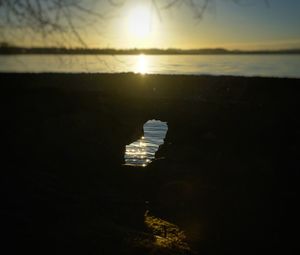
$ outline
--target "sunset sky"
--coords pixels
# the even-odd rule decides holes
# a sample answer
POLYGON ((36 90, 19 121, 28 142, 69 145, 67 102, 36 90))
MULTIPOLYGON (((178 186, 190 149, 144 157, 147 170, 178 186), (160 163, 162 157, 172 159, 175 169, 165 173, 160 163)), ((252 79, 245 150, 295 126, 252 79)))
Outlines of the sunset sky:
MULTIPOLYGON (((80 24, 80 20, 75 22, 88 47, 133 48, 209 48, 222 47, 230 49, 267 49, 300 48, 300 1, 294 0, 271 0, 268 5, 264 0, 243 0, 239 5, 230 0, 216 0, 211 2, 202 19, 196 18, 194 9, 184 3, 167 9, 164 8, 169 1, 156 1, 157 9, 150 0, 127 0, 119 7, 109 5, 107 1, 91 1, 90 5, 85 0, 87 9, 91 5, 93 10, 104 13, 106 17, 101 19, 91 19, 87 25, 80 24)), ((55 45, 56 41, 52 38, 59 38, 59 33, 43 40, 34 40, 24 37, 23 44, 28 45, 55 45)), ((77 40, 72 40, 68 46, 78 46, 77 40)), ((199 0, 194 2, 203 3, 199 0)), ((88 14, 86 20, 89 20, 88 14)))
MULTIPOLYGON (((98 46, 104 46, 121 48, 144 47, 154 47, 165 48, 170 47, 185 48, 219 47, 249 49, 264 48, 279 48, 300 47, 300 1, 290 0, 271 0, 269 7, 262 0, 254 1, 243 1, 249 3, 237 5, 230 1, 216 1, 211 4, 201 20, 197 19, 191 9, 187 6, 176 7, 166 10, 161 10, 159 14, 151 8, 149 1, 131 0, 118 10, 118 15, 114 18, 107 22, 107 27, 100 40, 91 38, 91 45, 98 46), (148 31, 141 35, 132 31, 132 24, 130 20, 135 14, 135 9, 146 12, 142 15, 141 23, 145 22, 145 27, 148 27, 148 31)), ((134 22, 138 22, 139 15, 134 22)))

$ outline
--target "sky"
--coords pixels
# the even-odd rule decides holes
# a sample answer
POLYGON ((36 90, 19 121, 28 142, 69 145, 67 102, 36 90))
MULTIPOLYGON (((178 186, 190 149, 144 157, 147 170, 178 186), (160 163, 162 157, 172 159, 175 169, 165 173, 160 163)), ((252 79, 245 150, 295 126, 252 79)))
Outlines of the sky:
MULTIPOLYGON (((154 5, 152 0, 116 0, 112 3, 124 2, 119 6, 109 4, 107 0, 99 1, 87 0, 84 7, 105 14, 105 18, 96 18, 86 13, 86 18, 76 20, 74 24, 85 43, 88 47, 131 48, 180 48, 184 49, 199 48, 215 48, 220 47, 230 49, 273 49, 300 48, 300 0, 268 0, 269 5, 263 0, 243 0, 238 4, 231 0, 212 0, 201 18, 196 17, 196 8, 189 6, 190 0, 178 0, 180 4, 167 8, 164 7, 173 0, 156 0, 154 5)), ((22 42, 24 45, 43 46, 55 45, 62 38, 58 32, 39 39, 32 40, 32 37, 26 37, 26 29, 19 30, 13 34, 20 34, 23 38, 22 42)), ((80 46, 80 42, 73 36, 69 41, 67 46, 80 46)), ((193 0, 201 6, 202 0, 193 0)), ((14 42, 12 37, 12 43, 20 42, 19 38, 14 42)))
MULTIPOLYGON (((136 48, 146 47, 167 48, 209 48, 222 47, 232 49, 264 49, 295 48, 300 47, 300 1, 294 0, 271 0, 268 6, 263 0, 247 0, 240 4, 237 4, 229 0, 220 0, 212 1, 208 8, 201 19, 197 18, 191 8, 187 5, 175 6, 166 10, 160 8, 158 12, 152 9, 149 16, 149 32, 141 36, 132 32, 131 23, 127 21, 133 15, 135 8, 143 11, 143 9, 151 9, 150 1, 137 1, 131 0, 126 3, 119 11, 115 18, 108 22, 107 30, 103 35, 101 41, 91 38, 91 44, 97 47, 136 48)), ((139 23, 138 18, 134 22, 139 23)), ((141 19, 141 23, 146 22, 141 19)), ((143 15, 147 17, 147 13, 143 15)))

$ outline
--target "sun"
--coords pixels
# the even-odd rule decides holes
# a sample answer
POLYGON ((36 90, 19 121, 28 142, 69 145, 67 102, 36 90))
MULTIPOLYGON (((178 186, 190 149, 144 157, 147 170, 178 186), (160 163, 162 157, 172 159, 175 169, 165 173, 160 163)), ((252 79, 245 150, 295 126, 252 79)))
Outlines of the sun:
POLYGON ((145 6, 136 6, 131 9, 128 15, 128 31, 130 35, 134 37, 134 39, 144 39, 149 36, 151 27, 151 13, 150 9, 145 6))

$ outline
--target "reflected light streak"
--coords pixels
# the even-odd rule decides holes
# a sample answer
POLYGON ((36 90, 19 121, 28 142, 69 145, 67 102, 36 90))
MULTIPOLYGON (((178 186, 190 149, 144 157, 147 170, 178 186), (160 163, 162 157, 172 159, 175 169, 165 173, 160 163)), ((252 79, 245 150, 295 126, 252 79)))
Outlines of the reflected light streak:
POLYGON ((138 57, 138 58, 135 69, 135 73, 137 73, 144 74, 149 72, 149 58, 147 58, 144 54, 140 54, 138 57))

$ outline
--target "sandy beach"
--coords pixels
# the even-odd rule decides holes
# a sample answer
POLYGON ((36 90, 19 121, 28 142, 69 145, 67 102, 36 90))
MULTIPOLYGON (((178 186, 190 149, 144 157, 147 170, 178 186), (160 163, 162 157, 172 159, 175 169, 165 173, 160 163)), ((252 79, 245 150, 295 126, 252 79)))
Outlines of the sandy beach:
POLYGON ((299 218, 297 202, 299 198, 300 134, 299 104, 300 92, 300 79, 247 77, 116 74, 6 74, 0 73, 2 110, 2 147, 1 208, 2 222, 1 227, 5 234, 3 241, 14 252, 26 250, 43 254, 241 254, 258 250, 272 252, 280 248, 286 252, 296 246, 299 218), (124 147, 143 136, 143 123, 153 119, 161 120, 168 123, 168 130, 165 142, 160 148, 154 161, 146 167, 124 167, 124 147), (184 238, 178 234, 170 224, 174 224, 186 234, 184 238), (155 219, 160 219, 157 224, 162 226, 153 227, 155 219), (249 242, 249 250, 245 251, 245 242, 249 242), (152 229, 148 224, 152 220, 152 229))

